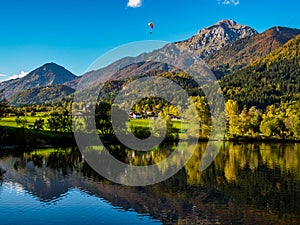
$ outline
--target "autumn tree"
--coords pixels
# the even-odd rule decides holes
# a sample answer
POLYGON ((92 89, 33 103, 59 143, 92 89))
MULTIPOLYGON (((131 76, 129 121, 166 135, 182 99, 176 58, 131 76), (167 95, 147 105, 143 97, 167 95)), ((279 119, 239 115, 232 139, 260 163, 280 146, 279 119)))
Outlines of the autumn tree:
POLYGON ((225 104, 226 118, 228 130, 230 136, 238 136, 240 133, 239 124, 240 126, 239 115, 239 111, 238 104, 236 101, 232 100, 228 100, 225 104))

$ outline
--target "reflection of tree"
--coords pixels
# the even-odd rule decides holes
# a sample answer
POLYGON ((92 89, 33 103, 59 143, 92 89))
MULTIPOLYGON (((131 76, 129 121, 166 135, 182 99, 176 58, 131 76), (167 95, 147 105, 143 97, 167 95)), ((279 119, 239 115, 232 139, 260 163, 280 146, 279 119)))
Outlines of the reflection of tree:
POLYGON ((27 163, 27 160, 23 158, 19 158, 14 164, 14 169, 17 170, 25 168, 27 163))
POLYGON ((125 147, 126 146, 120 145, 107 145, 106 147, 110 154, 112 155, 119 160, 125 162, 126 158, 126 154, 127 150, 125 147))
POLYGON ((76 167, 77 169, 82 160, 82 156, 80 152, 75 148, 71 148, 71 150, 57 151, 50 153, 50 154, 47 159, 47 163, 46 166, 51 168, 60 169, 61 169, 64 174, 67 174, 68 169, 69 170, 73 171, 76 167))
MULTIPOLYGON (((17 159, 15 165, 18 170, 16 174, 27 174, 27 178, 21 177, 23 183, 31 191, 49 199, 54 195, 55 191, 59 189, 59 194, 63 193, 70 187, 76 185, 111 202, 116 205, 134 209, 141 213, 148 213, 166 222, 180 222, 191 219, 195 222, 203 221, 200 215, 218 210, 217 215, 223 219, 224 224, 231 220, 230 216, 238 216, 249 222, 247 211, 257 216, 263 214, 261 221, 271 218, 273 222, 282 216, 287 223, 294 218, 299 219, 299 206, 300 194, 299 190, 300 180, 300 170, 299 166, 300 154, 300 144, 249 144, 237 145, 227 142, 222 147, 213 164, 204 171, 198 172, 199 163, 206 147, 206 143, 198 143, 193 156, 184 168, 167 180, 150 186, 129 188, 125 186, 112 184, 96 173, 83 159, 77 148, 67 149, 52 149, 48 151, 37 151, 23 155, 17 159), (56 187, 58 177, 67 173, 73 178, 65 180, 66 186, 60 183, 56 187), (32 163, 36 167, 37 181, 32 178, 32 163), (84 180, 82 183, 72 183, 78 178, 84 180), (45 178, 49 183, 45 184, 39 181, 45 178), (86 177, 90 179, 82 179, 79 170, 86 177), (23 172, 26 166, 29 173, 23 172), (47 174, 44 168, 40 168, 41 165, 47 169, 47 174), (114 199, 117 194, 118 200, 114 199)), ((149 152, 138 153, 117 145, 108 146, 109 151, 114 152, 118 155, 120 151, 126 155, 120 155, 128 164, 143 165, 156 164, 170 155, 177 145, 167 143, 149 152)), ((193 147, 187 143, 181 150, 188 150, 193 147)), ((179 163, 177 159, 171 163, 179 163)), ((95 149, 97 153, 102 149, 95 149)))
POLYGON ((163 143, 160 145, 147 152, 140 152, 132 150, 128 151, 127 152, 127 156, 126 163, 133 165, 143 166, 156 164, 164 160, 174 151, 177 146, 177 143, 172 143, 168 142, 170 143, 163 143))
POLYGON ((43 167, 43 161, 44 157, 42 156, 37 154, 33 154, 31 159, 32 159, 34 166, 39 167, 39 168, 43 167))
POLYGON ((3 180, 3 176, 5 175, 6 171, 5 169, 4 171, 4 169, 0 167, 0 187, 1 187, 3 180))
POLYGON ((300 154, 299 144, 253 144, 235 145, 232 143, 226 143, 222 148, 211 166, 206 170, 202 172, 197 171, 204 149, 204 145, 200 144, 191 159, 188 163, 185 168, 187 175, 187 182, 194 185, 197 184, 206 187, 212 187, 216 190, 221 190, 229 201, 233 200, 246 204, 250 204, 262 208, 268 208, 274 210, 280 214, 287 213, 298 214, 299 210, 297 203, 300 199, 300 194, 297 188, 300 184, 300 170, 299 166, 300 154))

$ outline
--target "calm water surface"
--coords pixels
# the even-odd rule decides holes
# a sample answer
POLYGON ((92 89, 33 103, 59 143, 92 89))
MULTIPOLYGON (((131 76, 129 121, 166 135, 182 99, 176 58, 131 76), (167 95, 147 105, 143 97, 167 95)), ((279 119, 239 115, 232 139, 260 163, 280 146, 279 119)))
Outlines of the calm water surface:
MULTIPOLYGON (((0 224, 150 224, 300 224, 300 144, 241 144, 225 143, 211 166, 203 172, 198 171, 199 162, 207 144, 201 143, 197 148, 192 158, 184 168, 168 180, 154 185, 143 187, 130 187, 112 183, 95 173, 85 162, 79 151, 75 148, 59 149, 37 149, 31 152, 2 154, 0 158, 0 167, 7 171, 0 181, 0 224)), ((176 147, 173 143, 142 154, 115 146, 111 148, 120 151, 121 158, 128 163, 136 165, 153 164, 168 156, 176 147)))

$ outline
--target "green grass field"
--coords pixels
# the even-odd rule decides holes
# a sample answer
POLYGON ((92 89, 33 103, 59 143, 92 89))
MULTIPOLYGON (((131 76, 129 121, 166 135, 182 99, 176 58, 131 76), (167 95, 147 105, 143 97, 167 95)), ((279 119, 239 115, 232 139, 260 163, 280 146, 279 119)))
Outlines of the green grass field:
MULTIPOLYGON (((149 119, 131 119, 128 125, 130 128, 130 126, 139 127, 149 127, 153 126, 154 121, 149 119)), ((33 116, 23 116, 19 118, 26 118, 26 119, 28 122, 28 126, 33 125, 36 120, 39 119, 44 119, 45 123, 49 117, 47 114, 43 113, 37 113, 37 115, 33 116)), ((0 126, 13 127, 18 127, 16 121, 17 116, 14 116, 10 117, 5 117, 0 119, 0 126)), ((173 126, 180 131, 181 129, 185 130, 188 128, 188 124, 184 122, 175 120, 173 121, 172 122, 173 126)), ((44 126, 44 130, 47 131, 47 126, 44 126)))
MULTIPOLYGON (((144 127, 150 127, 154 122, 153 120, 147 119, 131 119, 129 123, 129 126, 133 126, 144 127)), ((173 119, 172 123, 174 127, 175 128, 180 130, 182 125, 182 129, 185 130, 188 128, 188 124, 182 121, 174 120, 173 119)))
MULTIPOLYGON (((5 117, 0 119, 0 126, 17 127, 18 127, 16 121, 17 116, 14 116, 10 117, 5 117)), ((46 121, 48 117, 44 114, 38 114, 35 116, 22 116, 19 118, 26 119, 28 121, 28 125, 33 125, 36 120, 41 119, 43 119, 46 123, 46 121)))
MULTIPOLYGON (((179 138, 183 138, 183 139, 187 138, 186 132, 185 132, 188 128, 188 123, 186 122, 176 120, 172 120, 174 121, 171 121, 174 128, 179 130, 179 138)), ((154 121, 149 119, 131 119, 128 125, 130 126, 137 127, 149 127, 153 126, 154 121)))

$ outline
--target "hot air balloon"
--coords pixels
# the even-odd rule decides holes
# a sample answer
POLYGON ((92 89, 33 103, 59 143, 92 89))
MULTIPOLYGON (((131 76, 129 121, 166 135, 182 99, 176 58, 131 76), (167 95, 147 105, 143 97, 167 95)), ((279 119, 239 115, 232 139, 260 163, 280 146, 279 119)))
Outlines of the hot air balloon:
POLYGON ((151 22, 149 22, 148 25, 151 29, 150 34, 152 34, 152 31, 154 27, 154 24, 151 22))

